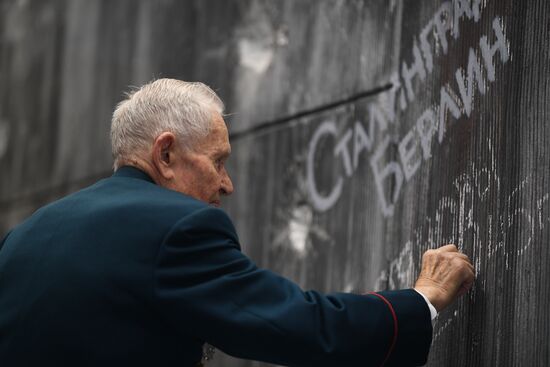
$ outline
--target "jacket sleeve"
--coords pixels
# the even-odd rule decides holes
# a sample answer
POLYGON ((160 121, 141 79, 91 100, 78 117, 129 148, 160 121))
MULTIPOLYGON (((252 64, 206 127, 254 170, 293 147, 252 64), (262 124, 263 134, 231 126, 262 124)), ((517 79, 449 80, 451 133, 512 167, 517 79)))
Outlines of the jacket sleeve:
POLYGON ((294 283, 267 270, 258 268, 252 261, 241 253, 234 227, 227 215, 221 210, 207 207, 179 221, 166 236, 160 247, 154 272, 153 292, 161 314, 184 335, 200 339, 233 356, 289 366, 373 366, 390 365, 409 366, 420 365, 425 362, 431 341, 431 322, 428 308, 421 296, 412 290, 398 291, 364 295, 340 293, 324 294, 314 291, 303 291, 294 283))

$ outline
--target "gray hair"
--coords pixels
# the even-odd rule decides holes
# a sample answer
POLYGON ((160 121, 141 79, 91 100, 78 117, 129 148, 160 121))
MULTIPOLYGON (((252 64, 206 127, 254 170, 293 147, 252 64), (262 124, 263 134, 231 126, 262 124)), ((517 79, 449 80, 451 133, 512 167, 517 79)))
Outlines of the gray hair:
POLYGON ((118 104, 112 116, 110 137, 115 170, 119 167, 121 163, 146 152, 156 138, 163 132, 173 132, 186 149, 193 149, 194 143, 208 134, 210 130, 214 113, 223 114, 224 104, 212 89, 204 84, 187 82, 174 79, 159 79, 149 83, 134 91, 126 94, 127 98, 118 104))

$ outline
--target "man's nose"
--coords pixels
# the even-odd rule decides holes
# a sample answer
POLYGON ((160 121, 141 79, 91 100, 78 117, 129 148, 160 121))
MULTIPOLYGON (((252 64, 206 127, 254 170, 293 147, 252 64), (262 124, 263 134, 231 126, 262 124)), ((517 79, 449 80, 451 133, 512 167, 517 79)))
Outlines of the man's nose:
POLYGON ((223 195, 230 195, 232 194, 234 190, 233 185, 231 179, 226 171, 224 169, 224 174, 222 178, 221 185, 221 190, 220 190, 223 195))

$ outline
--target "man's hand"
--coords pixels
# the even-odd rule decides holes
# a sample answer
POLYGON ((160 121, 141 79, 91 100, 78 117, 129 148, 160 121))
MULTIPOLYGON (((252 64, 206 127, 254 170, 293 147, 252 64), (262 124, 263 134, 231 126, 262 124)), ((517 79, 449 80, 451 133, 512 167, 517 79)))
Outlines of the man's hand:
POLYGON ((466 293, 472 287, 474 280, 474 269, 468 257, 464 254, 460 253, 455 245, 446 245, 434 250, 429 250, 424 253, 422 263, 422 269, 414 288, 426 296, 439 313, 441 311, 449 305, 458 297, 466 293))

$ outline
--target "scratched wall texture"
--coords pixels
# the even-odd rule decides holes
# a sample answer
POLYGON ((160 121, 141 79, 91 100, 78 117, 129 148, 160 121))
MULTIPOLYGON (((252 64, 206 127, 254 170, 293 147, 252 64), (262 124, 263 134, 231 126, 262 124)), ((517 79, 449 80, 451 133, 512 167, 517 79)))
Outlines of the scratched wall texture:
MULTIPOLYGON (((428 366, 550 366, 550 126, 550 3, 546 0, 484 0, 428 1, 400 0, 193 0, 0 0, 0 235, 42 205, 110 174, 109 125, 111 111, 129 85, 138 85, 157 76, 203 81, 215 88, 227 103, 234 155, 229 168, 237 191, 225 205, 237 225, 244 250, 260 265, 281 273, 309 289, 359 291, 412 287, 424 250, 454 242, 476 262, 477 279, 473 291, 438 317, 428 366)), ((265 365, 233 359, 218 352, 212 365, 233 367, 265 365)))

